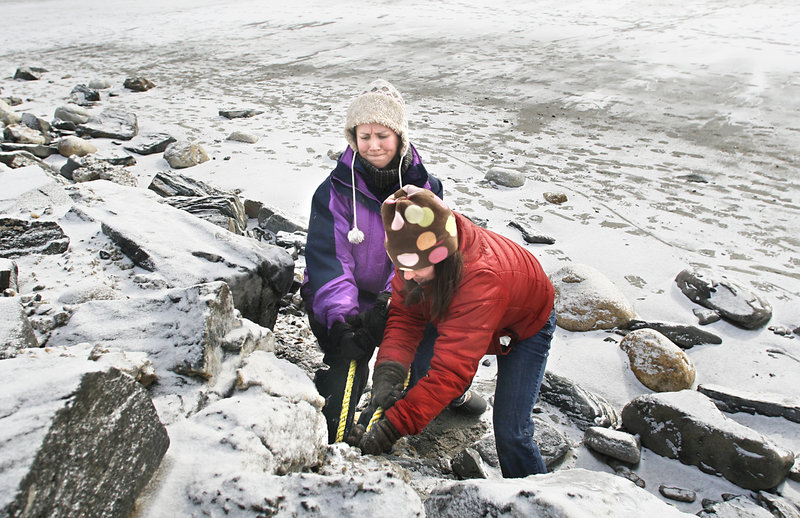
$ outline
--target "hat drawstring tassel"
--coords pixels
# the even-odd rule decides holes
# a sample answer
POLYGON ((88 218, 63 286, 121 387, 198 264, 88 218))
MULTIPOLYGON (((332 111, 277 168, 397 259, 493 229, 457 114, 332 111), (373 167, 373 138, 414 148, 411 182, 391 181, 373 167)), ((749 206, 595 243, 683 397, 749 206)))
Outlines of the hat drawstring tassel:
POLYGON ((356 153, 354 150, 351 165, 351 175, 353 199, 353 227, 347 234, 348 241, 352 244, 361 244, 364 240, 364 233, 358 228, 357 223, 356 183, 354 169, 354 165, 356 158, 356 153))
POLYGON ((402 175, 403 157, 401 157, 398 167, 398 180, 399 188, 402 189, 403 187, 402 175))

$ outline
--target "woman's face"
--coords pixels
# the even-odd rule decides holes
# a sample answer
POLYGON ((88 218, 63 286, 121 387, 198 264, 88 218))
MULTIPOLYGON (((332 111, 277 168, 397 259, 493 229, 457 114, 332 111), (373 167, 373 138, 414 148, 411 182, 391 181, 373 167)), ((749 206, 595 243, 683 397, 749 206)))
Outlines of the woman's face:
POLYGON ((413 281, 419 284, 431 281, 435 277, 434 270, 434 266, 432 265, 427 267, 416 270, 403 270, 402 272, 403 276, 406 281, 413 281))
POLYGON ((399 137, 394 131, 380 124, 374 123, 362 124, 356 127, 356 137, 359 154, 363 157, 371 164, 379 169, 385 168, 392 160, 398 151, 399 137))

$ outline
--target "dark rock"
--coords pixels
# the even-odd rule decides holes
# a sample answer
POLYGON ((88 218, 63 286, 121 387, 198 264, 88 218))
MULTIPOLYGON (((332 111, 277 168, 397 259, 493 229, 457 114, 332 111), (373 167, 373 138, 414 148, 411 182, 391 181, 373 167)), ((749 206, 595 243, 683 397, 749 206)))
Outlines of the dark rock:
POLYGON ((646 328, 656 330, 665 336, 671 341, 683 349, 689 349, 696 345, 711 344, 722 344, 722 339, 718 336, 709 332, 701 330, 693 326, 655 322, 648 322, 640 320, 631 320, 624 328, 630 331, 646 328))
POLYGON ((20 302, 19 297, 0 297, 0 360, 2 360, 16 356, 19 350, 26 348, 34 348, 39 347, 38 342, 33 329, 20 302))
POLYGON ((95 154, 94 158, 99 161, 118 166, 131 166, 137 164, 136 160, 132 155, 122 152, 112 150, 110 151, 106 151, 99 154, 95 154))
POLYGON ((584 434, 584 444, 591 449, 597 452, 630 464, 635 465, 640 462, 641 454, 641 447, 639 439, 635 436, 625 432, 602 427, 588 427, 584 434))
POLYGON ((60 106, 55 110, 54 115, 56 121, 59 121, 73 123, 72 128, 73 129, 79 124, 87 122, 91 116, 89 111, 82 107, 72 103, 66 105, 60 106))
POLYGON ((11 289, 18 293, 18 268, 16 263, 10 259, 0 258, 0 292, 5 292, 6 289, 11 289))
POLYGON ((534 430, 534 440, 539 448, 546 466, 549 471, 554 471, 559 466, 571 449, 571 444, 567 438, 552 425, 540 418, 534 416, 535 427, 534 430))
POLYGON ((28 221, 11 218, 0 218, 0 257, 13 258, 33 253, 46 254, 60 254, 66 251, 69 245, 69 237, 65 235, 60 226, 55 221, 28 221))
POLYGON ((133 91, 139 92, 143 92, 153 88, 156 86, 154 83, 146 78, 140 76, 136 76, 138 77, 126 78, 123 84, 124 87, 133 91))
POLYGON ((51 129, 51 126, 49 122, 45 120, 30 113, 23 113, 21 116, 21 123, 30 128, 41 133, 47 137, 51 129))
POLYGON ((685 180, 688 182, 701 183, 709 183, 707 179, 701 175, 694 173, 686 175, 678 176, 677 178, 685 180))
POLYGON ((544 192, 543 195, 544 199, 550 203, 560 205, 568 201, 567 195, 562 192, 544 192))
POLYGON ((281 231, 292 233, 299 231, 307 231, 304 227, 287 219, 287 218, 275 212, 268 207, 262 207, 258 214, 258 226, 275 234, 281 231))
POLYGON ((135 500, 158 467, 169 444, 169 439, 146 390, 129 376, 116 369, 100 370, 95 362, 63 357, 42 367, 44 360, 20 357, 0 362, 0 382, 5 403, 0 410, 2 428, 8 432, 0 443, 1 457, 11 461, 0 466, 3 494, 0 498, 2 516, 47 516, 51 518, 82 516, 128 516, 133 510, 135 500), (37 373, 35 381, 29 378, 34 365, 37 373))
POLYGON ((499 467, 499 461, 496 449, 496 444, 493 433, 483 438, 472 446, 480 455, 484 462, 490 466, 495 467, 499 467))
POLYGON ((679 392, 657 393, 637 397, 625 406, 622 412, 623 425, 627 431, 639 435, 643 446, 662 456, 679 460, 685 464, 697 466, 705 472, 718 473, 738 486, 748 489, 757 490, 773 488, 785 479, 794 461, 793 454, 775 445, 769 438, 726 417, 719 411, 711 400, 697 391, 685 390, 679 392))
POLYGON ((776 518, 773 514, 759 505, 754 501, 746 496, 742 495, 728 495, 728 498, 724 498, 722 502, 716 502, 703 499, 703 509, 696 515, 702 518, 776 518))
POLYGON ((614 409, 603 397, 589 392, 568 379, 546 371, 544 377, 539 396, 542 400, 559 408, 568 416, 575 421, 577 427, 585 431, 588 427, 595 426, 610 427, 615 428, 619 423, 618 415, 614 409))
POLYGON ((520 231, 525 242, 533 244, 553 244, 556 242, 555 238, 543 235, 535 235, 532 231, 516 221, 512 221, 508 223, 508 227, 514 228, 520 231))
POLYGON ((43 73, 48 71, 46 69, 38 67, 31 67, 23 66, 25 67, 20 67, 15 71, 14 79, 27 80, 36 80, 40 79, 43 73))
POLYGON ((696 389, 710 398, 720 410, 730 413, 743 412, 751 414, 758 414, 773 417, 782 417, 791 421, 800 423, 800 398, 775 394, 752 393, 710 384, 701 384, 696 389))
POLYGON ((774 325, 767 328, 775 334, 780 336, 784 336, 788 337, 793 338, 792 335, 794 332, 790 327, 784 326, 777 325, 777 326, 774 325))
POLYGON ((9 106, 17 106, 23 103, 23 101, 21 98, 14 96, 3 96, 5 97, 0 97, 0 100, 2 100, 6 102, 9 106))
POLYGON ((81 106, 88 106, 100 101, 100 95, 98 91, 90 88, 83 84, 79 84, 74 87, 70 94, 70 96, 73 102, 81 106))
POLYGON ((166 198, 166 202, 175 207, 187 211, 230 231, 242 235, 247 230, 247 217, 243 204, 237 195, 183 175, 172 172, 159 172, 152 180, 149 189, 166 198))
POLYGON ((165 133, 147 133, 138 135, 127 144, 123 146, 124 149, 142 155, 147 155, 164 152, 168 145, 176 141, 176 139, 170 135, 165 133))
POLYGON ((247 227, 247 219, 243 205, 238 197, 232 193, 227 195, 213 195, 198 197, 175 196, 166 198, 166 202, 172 206, 186 211, 239 235, 243 235, 247 227))
POLYGON ((245 199, 244 202, 245 212, 249 218, 257 218, 260 210, 263 206, 263 202, 247 199, 245 199))
POLYGON ((521 172, 516 170, 498 167, 492 167, 486 174, 484 178, 489 182, 503 187, 516 188, 523 186, 526 180, 525 175, 521 172))
POLYGON ((719 321, 721 318, 718 312, 713 310, 708 309, 694 308, 693 312, 697 318, 700 325, 707 325, 719 321))
MULTIPOLYGON (((534 415, 534 440, 539 449, 548 471, 554 471, 563 461, 572 448, 570 441, 560 432, 546 421, 534 415)), ((479 453, 484 462, 493 467, 499 467, 499 460, 497 456, 495 437, 491 434, 472 445, 473 449, 479 453)))
POLYGON ((34 156, 43 159, 59 152, 56 146, 43 144, 33 144, 10 142, 4 142, 0 144, 0 149, 7 152, 20 151, 24 151, 28 152, 34 156))
POLYGON ((120 110, 114 109, 107 109, 98 115, 90 117, 88 121, 77 126, 76 130, 78 134, 82 136, 86 135, 98 138, 108 138, 125 140, 129 140, 138 134, 138 120, 135 114, 120 110))
POLYGON ((452 471, 462 479, 484 479, 488 478, 480 454, 472 448, 466 448, 454 456, 452 464, 452 471))
POLYGON ((800 503, 794 503, 788 499, 778 495, 764 491, 760 491, 756 497, 757 502, 772 513, 775 518, 800 518, 800 503))
POLYGON ((745 329, 757 329, 764 326, 772 317, 772 308, 770 304, 742 285, 730 280, 723 276, 714 279, 711 273, 687 269, 679 273, 675 280, 681 291, 692 301, 710 309, 718 311, 721 317, 731 323, 745 329))
POLYGON ((696 500, 696 493, 691 490, 668 486, 662 484, 659 487, 659 491, 663 496, 672 500, 683 502, 692 503, 696 500))
POLYGON ((212 195, 225 195, 230 193, 216 187, 196 179, 171 171, 163 171, 156 174, 148 187, 148 189, 163 197, 179 196, 188 197, 200 197, 212 195))
POLYGON ((13 169, 24 167, 31 165, 37 165, 47 172, 56 172, 53 167, 34 155, 27 151, 19 150, 18 151, 0 152, 0 163, 2 163, 13 169))
POLYGON ((613 458, 609 458, 607 463, 614 471, 617 475, 632 482, 637 486, 643 489, 646 488, 646 482, 634 471, 626 464, 613 458))
POLYGON ((226 118, 230 119, 239 118, 248 118, 264 113, 263 111, 252 109, 243 109, 239 110, 219 110, 219 115, 226 118))

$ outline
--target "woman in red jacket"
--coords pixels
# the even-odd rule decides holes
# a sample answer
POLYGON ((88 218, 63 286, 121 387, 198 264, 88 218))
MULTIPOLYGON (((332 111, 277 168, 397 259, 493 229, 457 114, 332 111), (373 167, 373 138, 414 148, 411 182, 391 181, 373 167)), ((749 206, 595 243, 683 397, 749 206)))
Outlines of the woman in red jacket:
POLYGON ((373 454, 389 451, 396 440, 405 435, 418 433, 470 384, 484 355, 496 353, 498 369, 493 412, 494 432, 503 477, 519 477, 547 472, 539 450, 533 439, 534 427, 532 413, 542 380, 555 324, 553 287, 536 258, 523 247, 504 237, 475 225, 467 218, 450 210, 441 199, 422 189, 407 184, 382 204, 382 218, 386 234, 385 247, 396 268, 388 321, 376 362, 373 378, 373 398, 386 412, 361 438, 359 445, 363 452, 373 454), (404 394, 402 386, 428 321, 436 326, 438 333, 428 373, 404 394))

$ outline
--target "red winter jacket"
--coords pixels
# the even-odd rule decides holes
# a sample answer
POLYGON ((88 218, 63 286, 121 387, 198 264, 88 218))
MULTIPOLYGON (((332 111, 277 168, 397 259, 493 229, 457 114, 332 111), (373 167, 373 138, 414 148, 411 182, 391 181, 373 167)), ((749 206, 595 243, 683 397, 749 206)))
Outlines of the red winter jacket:
MULTIPOLYGON (((402 435, 417 434, 455 398, 461 395, 471 383, 484 354, 504 354, 509 349, 500 346, 500 336, 509 336, 513 342, 531 337, 543 327, 552 312, 554 301, 554 288, 536 258, 523 247, 504 237, 476 225, 456 212, 459 248, 462 254, 464 269, 463 275, 445 316, 440 321, 433 321, 438 333, 429 372, 400 400, 386 412, 386 416, 402 435)), ((389 360, 410 366, 430 315, 430 304, 424 301, 413 306, 406 306, 402 292, 404 280, 402 274, 396 272, 392 285, 392 299, 384 339, 379 348, 376 365, 389 360)))

